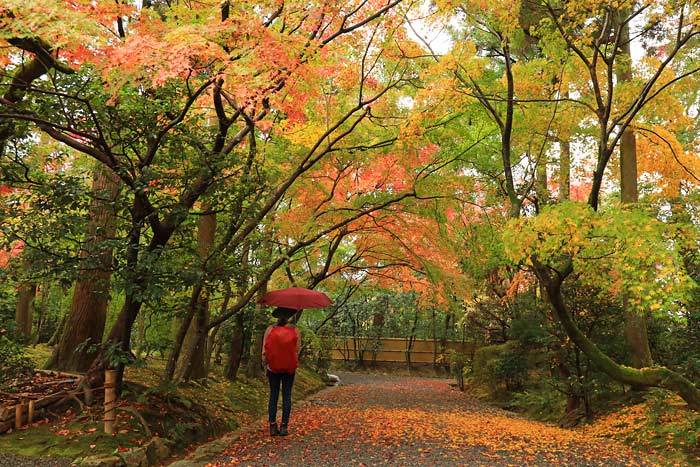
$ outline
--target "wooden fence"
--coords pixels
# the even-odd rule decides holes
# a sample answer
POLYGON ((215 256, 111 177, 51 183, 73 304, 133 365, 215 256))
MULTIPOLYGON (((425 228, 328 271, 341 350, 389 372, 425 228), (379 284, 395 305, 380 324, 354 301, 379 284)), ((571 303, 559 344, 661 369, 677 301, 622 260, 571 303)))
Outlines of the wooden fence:
MULTIPOLYGON (((422 364, 445 363, 441 343, 430 340, 413 340, 412 342, 405 338, 371 338, 337 337, 331 352, 331 360, 336 361, 374 363, 408 364, 410 359, 410 364, 422 364)), ((463 353, 471 353, 473 349, 471 344, 457 341, 448 341, 445 349, 463 353)))

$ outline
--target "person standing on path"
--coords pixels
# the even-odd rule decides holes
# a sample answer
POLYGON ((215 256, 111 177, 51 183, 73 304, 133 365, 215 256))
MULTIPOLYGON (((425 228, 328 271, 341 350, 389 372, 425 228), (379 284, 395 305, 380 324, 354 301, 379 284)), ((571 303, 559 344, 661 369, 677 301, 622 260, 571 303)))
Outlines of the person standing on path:
POLYGON ((289 318, 297 312, 297 310, 278 307, 272 312, 272 316, 278 319, 277 323, 268 327, 265 332, 263 340, 262 363, 268 378, 270 389, 268 408, 268 416, 270 436, 288 436, 288 427, 291 411, 291 394, 296 370, 298 366, 298 357, 301 346, 301 336, 299 330, 293 325, 288 322, 289 318), (280 391, 280 386, 282 394, 282 417, 279 429, 277 423, 277 408, 280 391))

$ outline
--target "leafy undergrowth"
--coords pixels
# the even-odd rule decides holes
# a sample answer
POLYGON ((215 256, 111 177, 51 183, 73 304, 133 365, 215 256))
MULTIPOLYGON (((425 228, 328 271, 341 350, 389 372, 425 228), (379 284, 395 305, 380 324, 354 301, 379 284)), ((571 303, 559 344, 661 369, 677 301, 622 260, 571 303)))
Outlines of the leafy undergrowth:
MULTIPOLYGON (((256 418, 267 409, 267 388, 264 381, 240 376, 238 381, 231 382, 215 373, 206 384, 193 383, 183 387, 160 384, 163 362, 151 359, 145 367, 128 369, 126 376, 127 382, 118 403, 116 433, 112 436, 104 434, 102 401, 100 393, 92 406, 87 406, 77 398, 70 404, 25 428, 0 435, 0 452, 31 456, 46 456, 73 459, 96 454, 107 454, 140 446, 155 435, 169 440, 172 449, 181 450, 231 430, 256 418)), ((300 368, 295 384, 295 397, 301 398, 324 386, 323 380, 311 371, 300 368)))
POLYGON ((635 448, 636 450, 655 454, 666 460, 670 466, 700 466, 700 413, 687 409, 687 404, 678 397, 661 390, 649 390, 643 402, 621 408, 598 418, 590 425, 585 426, 581 430, 592 435, 607 437, 621 441, 635 448))

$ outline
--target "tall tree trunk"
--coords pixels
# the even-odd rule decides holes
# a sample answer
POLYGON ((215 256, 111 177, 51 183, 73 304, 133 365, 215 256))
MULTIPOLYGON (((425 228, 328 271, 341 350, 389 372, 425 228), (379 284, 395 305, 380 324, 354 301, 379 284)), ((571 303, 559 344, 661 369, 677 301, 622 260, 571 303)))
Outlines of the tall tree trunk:
POLYGON ((550 200, 550 196, 548 188, 547 159, 545 155, 541 155, 536 162, 535 184, 535 188, 537 199, 538 208, 540 208, 544 205, 548 204, 550 200))
POLYGON ((190 306, 186 315, 180 324, 176 333, 171 351, 169 355, 163 377, 163 381, 174 381, 178 361, 183 348, 184 341, 196 311, 195 306, 190 306))
MULTIPOLYGON (((208 357, 207 348, 208 326, 210 313, 208 292, 205 286, 196 288, 196 296, 193 296, 191 302, 195 308, 194 320, 192 319, 184 341, 184 347, 178 379, 184 381, 205 379, 207 375, 207 361, 208 357)), ((198 233, 198 255, 205 275, 207 269, 206 265, 214 244, 216 228, 216 214, 210 213, 201 216, 199 220, 198 233)), ((204 206, 203 210, 208 212, 209 208, 204 206)), ((206 278, 201 279, 205 282, 206 278)))
POLYGON ((38 308, 39 314, 36 325, 36 329, 34 337, 32 343, 35 345, 41 342, 41 336, 44 326, 46 320, 46 316, 48 308, 48 297, 50 289, 50 285, 48 279, 44 279, 44 280, 40 288, 40 294, 41 298, 40 303, 38 308))
POLYGON ((219 332, 221 328, 221 324, 212 329, 207 338, 207 344, 205 353, 205 357, 206 373, 209 374, 215 349, 220 348, 219 332))
POLYGON ((89 368, 103 337, 109 300, 112 256, 112 247, 105 245, 105 241, 112 239, 116 232, 116 215, 114 211, 114 202, 118 194, 119 188, 116 176, 103 164, 99 163, 94 166, 92 185, 93 197, 89 210, 90 218, 87 227, 86 247, 80 253, 83 263, 82 277, 75 283, 72 301, 64 329, 49 366, 62 371, 83 372, 89 368))
POLYGON ((384 296, 384 306, 379 307, 375 312, 374 311, 371 331, 372 339, 371 347, 372 353, 372 366, 376 366, 377 356, 378 353, 381 348, 381 339, 383 336, 383 330, 385 323, 385 312, 389 311, 389 300, 388 296, 384 296))
MULTIPOLYGON (((652 359, 648 341, 646 315, 637 312, 630 307, 628 297, 623 296, 623 307, 625 311, 625 339, 630 352, 632 365, 636 368, 644 368, 652 365, 652 359)), ((624 132, 620 140, 620 176, 621 202, 627 204, 637 204, 639 199, 637 177, 636 138, 632 128, 628 127, 624 132)), ((622 84, 629 82, 632 78, 629 29, 628 23, 624 23, 621 32, 621 51, 620 56, 623 60, 616 70, 618 82, 622 84)), ((626 13, 621 15, 620 22, 627 17, 626 13)))
MULTIPOLYGON (((67 313, 62 314, 57 326, 49 340, 48 339, 47 345, 52 346, 57 345, 61 335, 63 334, 63 329, 65 326, 67 319, 67 313)), ((49 362, 45 364, 45 368, 49 368, 50 359, 49 362)))
POLYGON ((450 364, 447 358, 445 358, 448 350, 447 345, 449 338, 449 332, 452 326, 454 316, 452 311, 446 311, 445 316, 443 332, 440 341, 440 352, 443 357, 443 366, 445 371, 449 372, 450 368, 450 364))
MULTIPOLYGON (((264 305, 256 304, 252 325, 250 350, 246 370, 246 375, 252 378, 256 378, 262 376, 262 370, 261 365, 262 357, 263 337, 269 321, 267 317, 264 305)), ((258 292, 260 299, 267 292, 267 283, 258 292)))
POLYGON ((137 330, 137 341, 135 344, 137 348, 136 352, 139 357, 146 351, 146 323, 145 314, 141 313, 138 317, 136 322, 137 330))
POLYGON ((420 309, 416 303, 416 310, 412 327, 410 333, 406 342, 406 359, 407 369, 410 370, 411 368, 411 357, 413 349, 413 345, 416 337, 416 333, 420 314, 420 309))
MULTIPOLYGON (((234 317, 234 326, 232 331, 231 342, 229 357, 224 373, 226 378, 231 381, 235 381, 245 352, 246 335, 245 328, 245 317, 242 309, 234 317)), ((237 277, 236 286, 239 300, 240 294, 244 291, 249 278, 249 270, 250 244, 246 241, 242 248, 241 263, 241 274, 237 277)), ((229 288, 226 295, 227 303, 231 293, 229 288)))
POLYGON ((245 338, 244 321, 243 313, 240 313, 234 316, 234 326, 232 331, 230 352, 225 371, 225 377, 232 382, 236 380, 243 354, 245 338))
MULTIPOLYGON (((220 364, 220 356, 222 344, 221 343, 221 334, 219 334, 222 328, 222 324, 221 324, 214 327, 211 331, 208 337, 208 343, 206 353, 206 358, 207 372, 208 374, 211 368, 212 359, 214 355, 214 351, 216 350, 216 357, 215 361, 220 364)), ((232 291, 230 287, 226 287, 224 298, 219 312, 224 313, 228 307, 229 302, 232 295, 232 291)))
MULTIPOLYGON (((118 373, 117 380, 117 391, 120 395, 122 389, 125 366, 132 357, 130 346, 131 342, 131 335, 135 321, 141 309, 143 302, 137 299, 133 295, 129 294, 108 336, 88 371, 88 376, 91 387, 98 387, 104 385, 104 369, 116 369, 118 373), (111 360, 111 356, 116 356, 118 360, 111 360)), ((138 288, 144 284, 137 284, 138 288)))
POLYGON ((206 296, 200 296, 197 302, 194 317, 191 321, 186 338, 184 343, 180 371, 177 378, 180 381, 201 380, 207 377, 206 353, 207 347, 207 327, 209 320, 209 313, 208 300, 206 296))
POLYGON ((16 328, 15 333, 17 340, 23 342, 30 342, 32 330, 33 310, 33 302, 36 295, 37 285, 32 282, 25 282, 20 285, 17 290, 17 301, 15 311, 16 328))
MULTIPOLYGON (((264 296, 268 288, 268 280, 266 279, 257 292, 257 303, 251 324, 251 338, 246 373, 247 377, 260 377, 262 374, 262 368, 261 364, 264 333, 270 320, 264 306, 259 303, 260 299, 264 296)), ((262 261, 264 262, 271 258, 273 253, 272 232, 269 227, 265 229, 264 234, 261 251, 263 255, 262 261)))
MULTIPOLYGON (((567 139, 565 140, 560 140, 560 153, 559 176, 559 202, 570 200, 571 161, 571 142, 567 139)), ((568 99, 568 91, 566 95, 568 99)))
POLYGON ((142 224, 142 220, 139 216, 139 201, 135 200, 133 212, 137 215, 132 220, 132 225, 128 237, 128 242, 126 262, 126 268, 132 275, 130 287, 126 294, 124 303, 116 320, 88 371, 88 377, 91 387, 103 386, 105 369, 112 368, 118 370, 117 383, 117 391, 121 392, 125 365, 131 354, 130 346, 131 335, 135 321, 144 302, 140 299, 141 292, 146 286, 146 277, 137 271, 142 224), (117 353, 118 361, 110 360, 117 353))

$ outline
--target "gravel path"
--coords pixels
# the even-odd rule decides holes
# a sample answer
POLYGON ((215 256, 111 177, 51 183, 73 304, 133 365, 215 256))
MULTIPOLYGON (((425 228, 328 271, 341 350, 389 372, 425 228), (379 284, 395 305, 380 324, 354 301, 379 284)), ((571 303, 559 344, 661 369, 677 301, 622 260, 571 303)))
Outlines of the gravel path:
POLYGON ((447 380, 349 374, 341 374, 342 385, 324 390, 306 401, 294 405, 289 437, 268 437, 263 420, 257 427, 231 440, 223 454, 208 467, 240 466, 245 467, 349 467, 354 466, 431 467, 651 467, 657 464, 631 452, 629 448, 604 440, 589 437, 575 431, 565 430, 526 420, 507 412, 492 408, 450 387, 447 380))
POLYGON ((71 466, 71 461, 67 459, 46 458, 27 457, 3 453, 0 456, 0 467, 67 467, 71 466))

